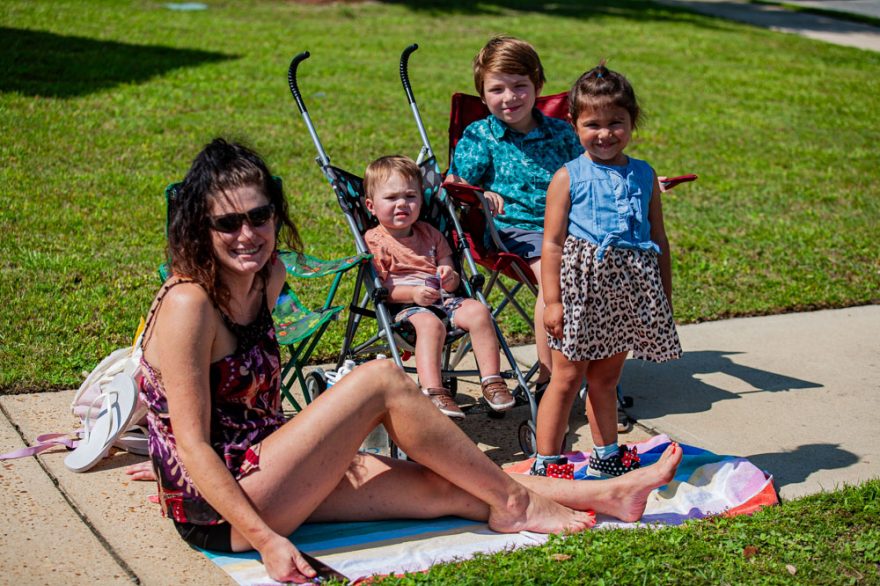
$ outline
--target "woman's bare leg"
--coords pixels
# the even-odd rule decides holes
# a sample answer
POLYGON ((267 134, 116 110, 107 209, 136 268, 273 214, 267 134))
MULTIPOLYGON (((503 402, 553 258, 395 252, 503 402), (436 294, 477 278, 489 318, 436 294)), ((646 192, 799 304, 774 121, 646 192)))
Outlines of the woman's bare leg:
MULTIPOLYGON (((444 480, 423 466, 411 462, 361 455, 345 478, 310 517, 311 521, 373 520, 396 516, 404 518, 432 518, 450 514, 477 520, 485 520, 489 514, 487 505, 444 480), (384 499, 371 502, 370 507, 364 507, 358 492, 376 491, 380 493, 397 491, 403 477, 408 498, 399 503, 390 503, 384 499)), ((651 490, 671 482, 683 452, 678 444, 671 444, 656 463, 612 479, 596 481, 577 481, 517 474, 509 475, 515 480, 537 494, 576 510, 591 510, 630 522, 641 519, 651 490)))
POLYGON ((634 522, 641 518, 651 491, 672 481, 683 454, 681 447, 676 443, 671 443, 655 464, 634 470, 624 475, 605 480, 576 481, 518 474, 510 475, 528 488, 554 501, 577 510, 591 510, 629 522, 634 522))
MULTIPOLYGON (((591 524, 591 518, 584 513, 571 510, 524 488, 493 464, 459 428, 433 407, 429 399, 420 393, 410 378, 390 360, 374 362, 357 368, 279 430, 262 442, 260 469, 239 481, 266 521, 278 532, 285 535, 310 517, 331 494, 345 489, 341 482, 352 485, 347 495, 350 507, 376 511, 382 516, 401 516, 412 509, 412 503, 428 505, 423 494, 436 495, 438 490, 447 491, 447 498, 434 503, 438 514, 461 513, 478 518, 485 518, 493 529, 502 532, 529 530, 543 533, 582 530, 591 524), (381 421, 392 438, 411 456, 434 473, 403 474, 399 465, 391 464, 385 471, 388 482, 371 483, 380 473, 371 457, 354 458, 363 439, 381 421), (482 511, 472 498, 485 503, 482 511)), ((234 528, 231 536, 235 550, 249 549, 249 545, 234 528)))

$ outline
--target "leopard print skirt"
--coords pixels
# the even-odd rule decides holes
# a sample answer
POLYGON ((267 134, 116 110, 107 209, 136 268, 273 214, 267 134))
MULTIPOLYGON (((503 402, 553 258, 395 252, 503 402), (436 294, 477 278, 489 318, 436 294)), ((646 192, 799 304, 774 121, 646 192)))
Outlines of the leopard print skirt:
POLYGON ((671 309, 663 289, 656 252, 609 247, 601 261, 596 258, 598 246, 569 235, 564 245, 560 272, 564 323, 562 340, 548 335, 550 348, 560 351, 567 359, 573 361, 596 360, 610 357, 621 352, 631 351, 634 358, 660 362, 679 358, 682 352, 671 309))

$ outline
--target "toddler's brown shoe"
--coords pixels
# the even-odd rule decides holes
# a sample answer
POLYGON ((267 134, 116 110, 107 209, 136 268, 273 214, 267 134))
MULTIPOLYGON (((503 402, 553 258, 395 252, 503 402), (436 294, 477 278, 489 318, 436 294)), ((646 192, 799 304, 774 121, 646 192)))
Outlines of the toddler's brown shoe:
POLYGON ((503 379, 500 377, 494 377, 485 382, 481 383, 482 394, 491 409, 497 412, 509 410, 515 405, 515 399, 512 395, 503 379))
POLYGON ((429 397, 434 405, 445 415, 454 419, 463 419, 465 414, 455 401, 450 390, 442 387, 440 388, 425 388, 421 391, 429 397))

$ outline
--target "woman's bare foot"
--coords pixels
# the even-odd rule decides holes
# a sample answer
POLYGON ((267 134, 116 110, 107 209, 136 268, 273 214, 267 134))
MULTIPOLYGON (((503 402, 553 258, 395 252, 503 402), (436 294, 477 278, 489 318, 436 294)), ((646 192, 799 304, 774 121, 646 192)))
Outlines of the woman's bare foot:
POLYGON ((682 458, 683 451, 677 443, 672 442, 667 448, 656 463, 633 471, 613 479, 601 482, 614 483, 611 492, 611 499, 602 506, 596 502, 596 510, 627 522, 634 522, 639 520, 643 514, 647 504, 648 497, 651 491, 672 481, 676 470, 682 458))
POLYGON ((595 515, 591 512, 573 510, 529 490, 524 490, 509 496, 507 506, 503 509, 490 508, 488 524, 492 530, 503 533, 511 533, 525 530, 543 534, 552 533, 570 533, 579 532, 593 527, 596 522, 595 515))
POLYGON ((147 461, 131 465, 125 468, 125 473, 131 476, 132 480, 141 481, 155 481, 156 479, 155 473, 153 469, 151 461, 147 460, 147 461))

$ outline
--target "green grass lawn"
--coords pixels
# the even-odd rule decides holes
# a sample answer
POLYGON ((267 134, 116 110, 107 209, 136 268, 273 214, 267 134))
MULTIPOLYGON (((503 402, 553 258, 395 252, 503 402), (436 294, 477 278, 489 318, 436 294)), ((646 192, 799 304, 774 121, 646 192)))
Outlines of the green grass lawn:
MULTIPOLYGON (((541 52, 549 80, 544 92, 564 91, 575 77, 603 57, 632 79, 648 117, 629 151, 665 174, 698 173, 701 179, 665 196, 666 225, 673 246, 676 314, 680 322, 877 302, 880 283, 880 254, 877 247, 880 55, 824 44, 640 2, 586 3, 565 0, 547 6, 513 1, 480 3, 388 2, 319 5, 290 2, 209 2, 208 11, 180 12, 146 1, 5 1, 0 16, 2 75, 0 79, 0 226, 3 232, 0 289, 0 390, 7 392, 73 387, 101 357, 129 340, 158 285, 156 268, 163 258, 164 185, 180 178, 201 146, 217 134, 245 140, 263 153, 285 185, 309 253, 328 258, 350 254, 354 247, 330 190, 314 162, 315 151, 287 89, 286 72, 291 56, 308 48, 313 56, 301 66, 299 80, 314 123, 334 163, 359 174, 375 156, 398 152, 416 155, 421 142, 398 79, 399 52, 413 41, 421 45, 410 61, 411 80, 431 141, 445 167, 449 95, 471 90, 470 59, 490 35, 503 32, 528 38, 541 52)), ((324 358, 338 348, 341 332, 334 328, 318 350, 324 358)), ((329 284, 310 281, 300 292, 314 302, 329 284)), ((502 325, 512 338, 522 339, 526 326, 513 320, 502 325)))
POLYGON ((763 510, 754 515, 690 522, 680 527, 656 529, 593 531, 562 538, 553 538, 544 546, 476 558, 465 562, 434 567, 427 573, 383 580, 381 584, 561 584, 623 585, 634 584, 660 585, 723 584, 878 584, 880 580, 880 482, 876 480, 834 492, 815 495, 763 510))

